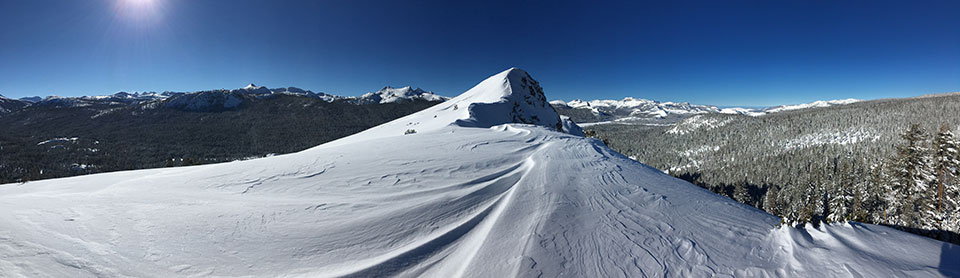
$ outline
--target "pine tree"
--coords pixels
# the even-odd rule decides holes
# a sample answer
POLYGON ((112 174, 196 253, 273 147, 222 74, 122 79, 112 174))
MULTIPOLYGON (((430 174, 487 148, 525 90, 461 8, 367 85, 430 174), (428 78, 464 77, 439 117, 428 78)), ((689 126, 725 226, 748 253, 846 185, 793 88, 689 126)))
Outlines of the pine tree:
POLYGON ((768 185, 768 188, 765 194, 764 199, 764 207, 765 211, 774 215, 780 215, 782 210, 779 203, 778 198, 779 193, 777 186, 773 185, 768 185))
POLYGON ((848 164, 842 164, 838 173, 841 179, 830 188, 829 197, 829 207, 830 211, 827 217, 827 221, 832 223, 849 221, 853 219, 854 199, 853 185, 854 180, 852 171, 848 164))
POLYGON ((751 199, 747 189, 746 182, 739 182, 734 185, 734 196, 733 196, 735 200, 741 203, 747 204, 750 200, 751 199))
POLYGON ((812 221, 816 206, 816 195, 813 190, 814 186, 811 184, 808 186, 787 186, 780 196, 781 203, 785 204, 782 213, 782 224, 793 226, 798 226, 812 221))
POLYGON ((803 205, 798 216, 798 224, 811 223, 815 226, 819 225, 819 220, 823 213, 824 209, 824 192, 821 190, 822 186, 817 182, 812 183, 812 184, 804 190, 801 204, 803 205))
POLYGON ((881 164, 880 169, 877 169, 877 174, 874 179, 875 181, 879 181, 877 190, 880 194, 880 200, 882 208, 882 221, 881 223, 889 225, 899 224, 899 210, 903 205, 899 181, 893 178, 892 172, 895 172, 894 167, 892 163, 881 164))
POLYGON ((958 143, 956 137, 946 124, 943 124, 933 141, 934 155, 934 173, 936 176, 936 186, 934 189, 936 209, 932 214, 933 220, 936 221, 936 227, 940 230, 950 230, 957 231, 957 227, 952 222, 950 218, 958 218, 954 213, 957 208, 957 202, 958 186, 954 181, 960 166, 960 154, 958 154, 958 143))
POLYGON ((898 146, 894 177, 898 195, 903 199, 900 208, 901 225, 918 228, 930 228, 935 226, 935 221, 932 220, 932 212, 936 209, 929 195, 930 184, 935 180, 933 176, 930 150, 926 145, 926 136, 918 124, 914 124, 901 136, 906 142, 902 145, 898 146))
POLYGON ((854 194, 855 198, 854 203, 854 220, 867 223, 883 223, 884 219, 882 214, 885 204, 882 198, 884 185, 888 182, 883 172, 883 163, 878 163, 870 166, 868 170, 869 179, 865 181, 856 183, 854 190, 854 194))

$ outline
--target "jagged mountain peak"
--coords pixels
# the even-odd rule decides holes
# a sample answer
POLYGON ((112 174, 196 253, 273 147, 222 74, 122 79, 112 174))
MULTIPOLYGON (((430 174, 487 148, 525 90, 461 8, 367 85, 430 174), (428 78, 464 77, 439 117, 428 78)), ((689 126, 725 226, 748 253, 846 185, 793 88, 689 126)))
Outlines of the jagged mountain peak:
POLYGON ((511 68, 482 81, 467 91, 442 103, 418 112, 357 134, 350 136, 350 140, 369 139, 402 135, 410 133, 426 133, 436 131, 451 126, 487 128, 510 123, 518 123, 544 126, 554 130, 563 130, 575 135, 579 129, 573 122, 563 120, 548 102, 539 83, 523 70, 515 68, 511 68))
POLYGON ((525 71, 517 68, 511 68, 485 80, 472 89, 453 99, 469 103, 470 118, 460 120, 459 125, 487 127, 507 123, 522 123, 540 125, 550 127, 557 127, 561 125, 559 115, 547 101, 542 88, 536 80, 525 71))

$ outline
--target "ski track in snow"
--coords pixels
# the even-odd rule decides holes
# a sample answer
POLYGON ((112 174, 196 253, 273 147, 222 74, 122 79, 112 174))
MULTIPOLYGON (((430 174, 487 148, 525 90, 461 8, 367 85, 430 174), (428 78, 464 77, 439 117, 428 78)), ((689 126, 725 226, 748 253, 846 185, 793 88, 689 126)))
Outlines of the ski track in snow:
POLYGON ((800 229, 775 227, 780 219, 669 176, 612 151, 597 140, 561 133, 541 125, 517 124, 464 127, 431 123, 429 118, 453 122, 447 114, 474 117, 445 103, 359 134, 293 154, 210 165, 117 172, 0 186, 0 277, 188 277, 205 276, 340 277, 706 277, 935 277, 960 275, 956 246, 873 225, 849 224, 800 229), (423 122, 416 134, 402 135, 409 122, 423 122))

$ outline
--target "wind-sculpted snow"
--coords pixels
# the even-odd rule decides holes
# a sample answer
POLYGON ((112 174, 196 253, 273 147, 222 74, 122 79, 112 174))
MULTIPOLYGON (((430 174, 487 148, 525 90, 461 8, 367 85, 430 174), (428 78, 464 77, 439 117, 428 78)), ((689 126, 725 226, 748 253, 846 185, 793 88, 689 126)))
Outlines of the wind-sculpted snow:
MULTIPOLYGON (((777 228, 778 218, 666 175, 610 150, 597 140, 560 132, 553 126, 514 123, 477 127, 449 124, 472 119, 485 125, 494 117, 450 109, 454 105, 471 107, 459 97, 414 115, 346 138, 297 153, 222 164, 119 172, 0 186, 0 276, 115 277, 253 276, 258 277, 674 277, 734 276, 747 277, 931 277, 960 275, 955 263, 960 258, 956 246, 873 225, 852 224, 803 229, 777 228), (421 128, 415 133, 397 134, 411 126, 421 128)), ((504 103, 501 96, 472 95, 477 103, 504 103)))

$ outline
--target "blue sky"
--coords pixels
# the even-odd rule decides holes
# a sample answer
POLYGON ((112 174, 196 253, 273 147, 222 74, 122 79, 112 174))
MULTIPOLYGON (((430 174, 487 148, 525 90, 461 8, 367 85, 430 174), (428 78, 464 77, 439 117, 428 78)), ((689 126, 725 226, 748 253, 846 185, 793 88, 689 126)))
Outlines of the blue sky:
POLYGON ((899 97, 960 90, 960 1, 542 1, 398 1, 94 0, 0 0, 0 93, 10 97, 54 94, 64 96, 109 94, 118 91, 186 91, 240 87, 252 82, 270 87, 291 86, 343 95, 357 95, 387 86, 414 85, 448 96, 459 94, 486 77, 513 66, 525 69, 541 82, 549 99, 582 99, 635 97, 706 104, 755 106, 806 102, 819 99, 899 97))

